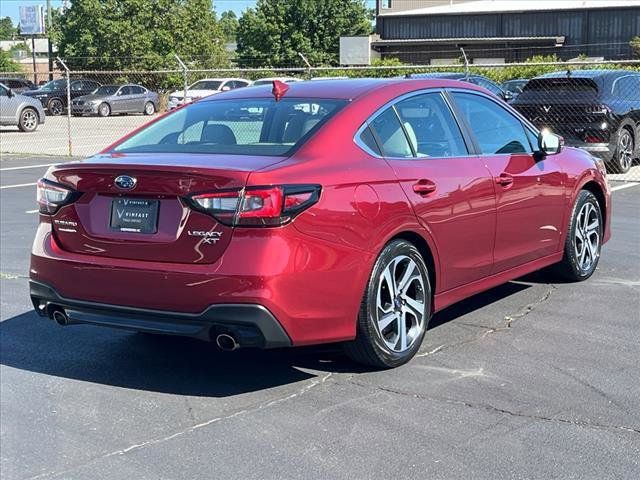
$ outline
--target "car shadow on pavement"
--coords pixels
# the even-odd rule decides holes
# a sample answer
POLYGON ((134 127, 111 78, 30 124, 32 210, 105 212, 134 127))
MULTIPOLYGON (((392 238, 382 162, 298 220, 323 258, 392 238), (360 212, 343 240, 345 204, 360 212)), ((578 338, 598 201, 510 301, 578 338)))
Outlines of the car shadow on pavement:
MULTIPOLYGON (((18 369, 71 379, 126 388, 181 395, 223 397, 266 389, 311 379, 328 372, 359 373, 372 371, 347 360, 338 344, 265 351, 250 349, 221 353, 213 344, 186 338, 142 334, 85 325, 61 327, 50 320, 38 317, 34 312, 27 312, 0 322, 0 364, 18 369)), ((460 302, 436 314, 428 326, 432 329, 526 289, 529 285, 511 282, 460 302)))

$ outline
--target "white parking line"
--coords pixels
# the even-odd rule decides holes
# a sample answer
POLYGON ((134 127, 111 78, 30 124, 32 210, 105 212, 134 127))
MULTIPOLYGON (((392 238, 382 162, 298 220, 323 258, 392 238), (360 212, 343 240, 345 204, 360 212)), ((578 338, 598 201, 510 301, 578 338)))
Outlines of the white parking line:
POLYGON ((0 189, 4 189, 17 188, 23 187, 34 186, 38 184, 36 183, 27 183, 25 184, 20 184, 12 185, 0 186, 0 189))
POLYGON ((616 191, 628 188, 635 186, 640 185, 640 183, 627 183, 625 184, 619 185, 611 188, 611 192, 616 191))
POLYGON ((0 168, 0 172, 3 171, 8 171, 25 169, 29 169, 45 167, 56 165, 58 165, 60 162, 56 163, 42 164, 36 165, 22 166, 16 167, 12 167, 0 168))

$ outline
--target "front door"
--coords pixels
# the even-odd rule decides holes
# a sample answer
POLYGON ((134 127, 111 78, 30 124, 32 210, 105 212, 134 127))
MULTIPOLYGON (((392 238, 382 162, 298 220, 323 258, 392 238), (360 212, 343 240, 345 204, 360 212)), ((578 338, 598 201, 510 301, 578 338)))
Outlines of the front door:
POLYGON ((561 167, 562 156, 544 156, 536 154, 535 135, 518 117, 502 105, 499 101, 479 93, 456 91, 451 94, 460 116, 467 122, 482 158, 493 178, 496 196, 497 222, 493 273, 497 273, 557 252, 561 249, 560 241, 564 228, 564 214, 566 210, 565 177, 561 167))

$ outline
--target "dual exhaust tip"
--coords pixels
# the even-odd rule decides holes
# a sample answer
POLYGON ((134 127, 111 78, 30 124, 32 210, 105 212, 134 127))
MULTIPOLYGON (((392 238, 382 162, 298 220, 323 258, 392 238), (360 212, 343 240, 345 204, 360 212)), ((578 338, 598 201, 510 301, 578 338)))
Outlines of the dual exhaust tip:
MULTIPOLYGON (((223 351, 233 351, 241 347, 240 345, 234 336, 224 333, 218 334, 215 338, 216 345, 223 351)), ((51 318, 58 324, 62 326, 69 325, 70 321, 68 316, 63 309, 55 309, 51 314, 51 318)))

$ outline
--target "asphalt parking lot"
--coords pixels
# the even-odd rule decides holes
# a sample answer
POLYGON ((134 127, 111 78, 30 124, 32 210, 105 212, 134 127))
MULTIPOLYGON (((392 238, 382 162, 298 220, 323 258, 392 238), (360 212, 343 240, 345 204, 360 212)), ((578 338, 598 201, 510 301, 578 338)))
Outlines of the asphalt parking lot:
POLYGON ((368 371, 349 363, 335 346, 271 351, 217 352, 211 345, 189 340, 148 336, 87 326, 60 327, 31 313, 27 282, 30 243, 37 221, 33 184, 56 158, 4 156, 0 164, 0 303, 0 469, 4 480, 55 479, 301 478, 505 479, 639 478, 640 472, 640 185, 614 181, 613 239, 604 248, 598 270, 589 281, 578 284, 554 283, 544 273, 526 276, 451 307, 435 316, 419 355, 406 366, 390 371, 368 371))

